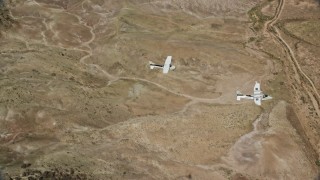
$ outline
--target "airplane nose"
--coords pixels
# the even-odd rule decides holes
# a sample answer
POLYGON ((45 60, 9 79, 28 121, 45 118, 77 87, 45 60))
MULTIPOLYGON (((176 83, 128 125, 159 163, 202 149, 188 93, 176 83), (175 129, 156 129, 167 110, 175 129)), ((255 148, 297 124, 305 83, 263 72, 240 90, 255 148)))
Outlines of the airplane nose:
POLYGON ((172 65, 170 68, 171 70, 175 70, 176 67, 172 65))

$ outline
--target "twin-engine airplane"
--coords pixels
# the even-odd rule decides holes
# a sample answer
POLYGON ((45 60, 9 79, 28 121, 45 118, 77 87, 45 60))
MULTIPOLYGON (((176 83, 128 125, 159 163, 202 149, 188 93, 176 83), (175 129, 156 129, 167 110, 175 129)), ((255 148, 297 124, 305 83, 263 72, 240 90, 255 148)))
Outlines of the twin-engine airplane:
POLYGON ((174 70, 175 68, 175 66, 171 65, 172 56, 167 56, 167 57, 165 61, 164 65, 160 65, 156 64, 151 61, 149 61, 150 69, 158 68, 162 68, 163 69, 163 73, 166 74, 170 71, 168 70, 174 70))
POLYGON ((262 91, 260 89, 260 83, 259 83, 256 81, 254 88, 254 94, 252 95, 244 95, 239 91, 237 91, 237 100, 240 101, 242 99, 253 99, 255 103, 255 104, 260 106, 261 104, 261 100, 267 100, 272 99, 272 97, 262 93, 262 91))

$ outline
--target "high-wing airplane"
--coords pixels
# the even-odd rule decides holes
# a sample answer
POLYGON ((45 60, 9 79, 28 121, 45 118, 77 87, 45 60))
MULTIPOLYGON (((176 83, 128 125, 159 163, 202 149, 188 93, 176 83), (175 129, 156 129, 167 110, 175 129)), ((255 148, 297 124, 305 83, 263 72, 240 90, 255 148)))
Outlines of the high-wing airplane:
POLYGON ((259 84, 256 80, 254 88, 254 94, 252 95, 244 95, 239 91, 237 91, 237 100, 240 101, 242 99, 253 99, 255 103, 255 104, 260 106, 261 104, 261 100, 267 100, 272 99, 272 97, 268 95, 262 93, 262 91, 260 89, 260 82, 259 84))
POLYGON ((158 68, 162 68, 163 69, 163 73, 166 74, 170 71, 168 70, 174 70, 175 68, 176 67, 171 64, 172 56, 167 56, 166 60, 165 61, 164 65, 160 65, 156 64, 151 61, 149 61, 150 69, 158 68))

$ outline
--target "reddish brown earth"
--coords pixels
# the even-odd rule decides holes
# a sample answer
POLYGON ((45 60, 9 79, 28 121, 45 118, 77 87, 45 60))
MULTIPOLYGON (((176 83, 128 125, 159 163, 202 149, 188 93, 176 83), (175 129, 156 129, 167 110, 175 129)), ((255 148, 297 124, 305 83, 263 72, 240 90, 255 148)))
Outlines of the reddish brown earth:
POLYGON ((20 177, 34 179, 163 179, 313 179, 319 174, 320 135, 319 58, 319 5, 316 1, 274 0, 235 1, 179 0, 150 1, 72 0, 51 1, 47 0, 10 0, 1 8, 0 21, 0 179, 16 179, 20 177), (272 100, 264 102, 260 108, 250 101, 235 101, 235 93, 237 89, 251 94, 255 80, 261 82, 263 91, 273 96, 272 100), (149 69, 148 62, 162 63, 167 55, 173 55, 173 64, 178 68, 166 75, 158 71, 149 69))

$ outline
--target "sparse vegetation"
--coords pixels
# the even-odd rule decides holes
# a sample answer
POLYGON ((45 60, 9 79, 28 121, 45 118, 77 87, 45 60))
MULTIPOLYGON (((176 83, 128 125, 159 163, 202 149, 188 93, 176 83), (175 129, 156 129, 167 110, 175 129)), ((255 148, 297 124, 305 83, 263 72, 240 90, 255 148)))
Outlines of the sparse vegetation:
POLYGON ((319 43, 320 35, 320 30, 319 32, 320 26, 320 22, 316 20, 308 20, 300 19, 296 20, 292 19, 294 20, 288 20, 277 25, 289 35, 294 38, 304 41, 307 43, 318 46, 320 46, 320 41, 319 43))
POLYGON ((13 25, 11 24, 15 22, 14 21, 11 16, 10 17, 9 11, 5 5, 3 1, 0 0, 0 28, 8 29, 9 28, 13 25))
POLYGON ((286 79, 283 65, 278 61, 283 55, 272 50, 284 51, 283 47, 274 45, 273 39, 264 37, 265 33, 252 33, 249 28, 252 21, 257 32, 270 17, 260 11, 266 1, 257 6, 262 0, 165 0, 112 1, 98 0, 89 1, 65 0, 56 1, 44 0, 11 0, 18 3, 11 7, 11 14, 19 24, 12 26, 11 31, 2 31, 5 35, 0 40, 0 143, 0 164, 4 166, 9 178, 80 179, 197 179, 246 178, 253 179, 263 174, 268 179, 278 176, 282 180, 289 177, 309 178, 314 165, 305 156, 304 152, 309 147, 300 145, 299 136, 290 123, 293 112, 287 110, 289 84, 286 79), (236 101, 234 95, 237 88, 246 93, 250 93, 255 80, 262 80, 262 89, 275 98, 259 107, 252 102, 236 101), (159 70, 150 70, 148 62, 163 63, 166 55, 172 55, 176 70, 164 76, 159 70), (248 40, 253 47, 243 46, 248 40))
POLYGON ((263 7, 268 3, 272 1, 268 0, 263 3, 259 4, 253 8, 249 11, 248 10, 248 14, 253 23, 253 26, 252 26, 255 31, 259 31, 263 27, 265 22, 268 20, 273 19, 271 18, 273 17, 264 15, 261 11, 262 7, 263 7))

